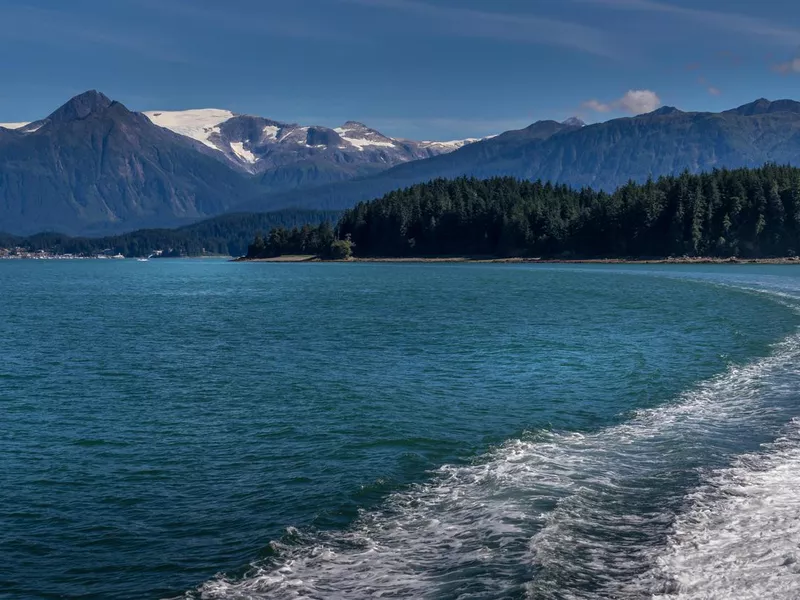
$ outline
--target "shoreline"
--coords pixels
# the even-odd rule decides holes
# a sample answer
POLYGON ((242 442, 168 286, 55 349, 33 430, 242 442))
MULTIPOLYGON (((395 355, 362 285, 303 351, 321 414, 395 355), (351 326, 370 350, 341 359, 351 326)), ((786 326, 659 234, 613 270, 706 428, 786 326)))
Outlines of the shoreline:
POLYGON ((287 255, 271 258, 248 259, 243 257, 233 259, 232 262, 255 262, 288 263, 318 262, 335 263, 462 263, 495 264, 653 264, 755 264, 800 265, 800 257, 762 258, 730 258, 696 257, 633 259, 611 258, 587 259, 506 258, 452 257, 373 257, 369 258, 358 257, 342 260, 321 259, 315 256, 305 255, 301 256, 287 255))

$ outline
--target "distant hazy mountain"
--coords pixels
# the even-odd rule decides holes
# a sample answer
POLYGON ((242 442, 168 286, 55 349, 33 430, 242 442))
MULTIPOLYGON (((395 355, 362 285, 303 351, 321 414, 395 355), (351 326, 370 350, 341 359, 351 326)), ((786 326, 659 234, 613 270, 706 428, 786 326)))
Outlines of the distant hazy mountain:
POLYGON ((137 113, 93 90, 76 97, 44 119, 30 123, 0 123, 0 231, 22 234, 52 229, 72 234, 102 234, 154 226, 170 226, 226 212, 237 204, 261 195, 373 175, 396 165, 451 152, 475 140, 444 142, 418 142, 391 138, 353 121, 335 129, 287 124, 259 117, 238 115, 218 109, 137 113))
POLYGON ((248 210, 260 210, 264 207, 296 206, 343 208, 399 188, 441 177, 471 176, 484 177, 507 175, 530 180, 540 179, 579 187, 589 186, 610 191, 630 180, 641 182, 648 178, 688 171, 695 173, 716 168, 754 167, 769 162, 800 165, 800 103, 791 100, 769 101, 763 99, 722 113, 683 112, 669 106, 648 114, 590 125, 572 119, 562 123, 542 121, 522 130, 507 132, 494 138, 473 143, 452 153, 398 166, 379 174, 357 180, 306 191, 301 195, 290 193, 267 195, 246 205, 248 210))
POLYGON ((196 140, 217 151, 235 166, 249 173, 264 174, 262 181, 268 185, 286 188, 304 184, 310 179, 317 183, 347 179, 360 175, 372 174, 396 165, 450 152, 477 140, 473 139, 444 142, 421 142, 391 138, 358 122, 350 121, 335 129, 284 123, 257 116, 237 115, 229 111, 216 109, 200 109, 183 111, 154 111, 145 113, 153 123, 196 140), (290 175, 286 168, 297 169, 298 175, 290 175))
POLYGON ((0 230, 15 233, 31 233, 44 230, 54 230, 70 233, 100 233, 141 227, 174 225, 225 212, 236 202, 251 196, 259 187, 202 150, 199 144, 154 125, 145 117, 93 90, 74 98, 41 121, 14 130, 0 129, 0 230))
POLYGON ((719 167, 753 167, 768 162, 800 164, 800 102, 760 100, 723 113, 690 113, 667 107, 648 114, 586 126, 575 118, 564 122, 544 121, 488 139, 447 142, 415 142, 390 138, 357 122, 349 122, 335 129, 294 125, 218 110, 136 113, 94 91, 78 96, 41 121, 0 126, 0 231, 22 234, 50 229, 73 234, 107 234, 147 227, 171 226, 231 211, 265 211, 288 207, 342 209, 402 187, 436 178, 510 176, 611 190, 622 184, 686 170, 697 172, 719 167))

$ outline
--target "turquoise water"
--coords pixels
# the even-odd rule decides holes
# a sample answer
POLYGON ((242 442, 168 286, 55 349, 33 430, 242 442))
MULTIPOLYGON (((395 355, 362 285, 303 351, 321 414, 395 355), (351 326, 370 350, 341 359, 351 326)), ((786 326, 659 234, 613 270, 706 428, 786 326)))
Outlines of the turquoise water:
POLYGON ((800 402, 797 340, 800 269, 764 266, 588 266, 341 264, 236 264, 219 261, 150 261, 0 262, 0 419, 0 597, 89 599, 206 598, 797 598, 795 524, 800 514, 791 490, 800 402), (770 533, 767 553, 754 558, 753 524, 770 533))

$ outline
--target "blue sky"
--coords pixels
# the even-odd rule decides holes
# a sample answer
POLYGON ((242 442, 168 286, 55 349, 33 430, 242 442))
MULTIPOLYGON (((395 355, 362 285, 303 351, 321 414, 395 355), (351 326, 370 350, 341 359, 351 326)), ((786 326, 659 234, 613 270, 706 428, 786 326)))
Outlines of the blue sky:
POLYGON ((540 119, 561 119, 577 114, 588 121, 604 120, 668 104, 687 110, 722 110, 760 98, 800 98, 800 2, 793 0, 450 0, 59 0, 0 0, 0 121, 27 121, 42 117, 76 93, 95 88, 137 110, 217 107, 292 122, 333 126, 356 119, 392 135, 420 139, 445 139, 485 135, 523 126, 540 119))

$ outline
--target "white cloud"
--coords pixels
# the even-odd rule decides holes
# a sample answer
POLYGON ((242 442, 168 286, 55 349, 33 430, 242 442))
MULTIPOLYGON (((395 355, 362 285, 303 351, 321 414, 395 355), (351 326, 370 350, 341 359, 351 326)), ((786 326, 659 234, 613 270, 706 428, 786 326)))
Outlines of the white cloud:
POLYGON ((655 92, 648 90, 629 90, 618 102, 623 109, 632 114, 640 114, 655 111, 661 104, 661 100, 655 92))
POLYGON ((608 104, 602 103, 595 99, 593 99, 583 103, 582 106, 583 108, 597 112, 604 113, 609 112, 614 109, 613 103, 608 104))
POLYGON ((608 58, 618 58, 620 54, 609 34, 600 29, 578 23, 524 13, 505 13, 455 6, 447 6, 415 0, 338 0, 338 2, 363 6, 376 9, 399 11, 418 17, 425 23, 433 24, 441 34, 460 37, 493 39, 509 42, 565 47, 608 58))
POLYGON ((657 109, 662 103, 660 98, 655 92, 648 90, 630 90, 620 98, 611 102, 604 103, 594 99, 587 101, 582 104, 583 108, 596 112, 605 113, 615 111, 621 111, 636 115, 651 112, 657 109))
POLYGON ((800 73, 800 57, 794 59, 784 63, 779 64, 774 66, 773 69, 777 72, 785 74, 796 73, 800 73))
POLYGON ((718 96, 722 93, 720 89, 713 85, 704 77, 700 76, 698 79, 698 83, 705 87, 709 95, 718 96))

